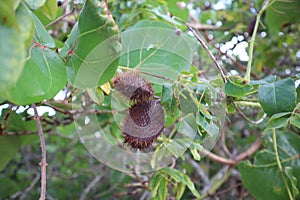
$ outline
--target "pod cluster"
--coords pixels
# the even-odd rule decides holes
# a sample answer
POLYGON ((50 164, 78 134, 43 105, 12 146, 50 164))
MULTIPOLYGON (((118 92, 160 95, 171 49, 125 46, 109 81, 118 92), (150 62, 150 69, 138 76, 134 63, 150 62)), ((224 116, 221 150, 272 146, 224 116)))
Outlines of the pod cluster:
POLYGON ((129 100, 131 106, 130 106, 122 124, 121 130, 122 130, 124 138, 124 142, 130 145, 134 149, 138 149, 143 150, 149 147, 162 132, 164 128, 164 112, 159 100, 154 100, 154 92, 151 85, 137 72, 127 72, 125 73, 120 73, 113 81, 114 86, 115 90, 121 94, 125 98, 129 100))

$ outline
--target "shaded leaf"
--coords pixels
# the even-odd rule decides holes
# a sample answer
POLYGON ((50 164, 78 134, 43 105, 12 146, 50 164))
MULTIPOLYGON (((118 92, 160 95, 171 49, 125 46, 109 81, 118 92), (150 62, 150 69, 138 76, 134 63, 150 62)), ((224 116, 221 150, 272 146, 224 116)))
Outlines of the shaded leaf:
POLYGON ((289 23, 294 23, 299 22, 299 18, 300 2, 297 0, 293 0, 289 1, 277 1, 270 6, 266 11, 266 19, 268 27, 272 30, 278 32, 282 29, 283 25, 289 23))
POLYGON ((290 78, 286 78, 288 79, 283 79, 275 82, 263 85, 260 85, 258 89, 259 101, 265 113, 270 116, 276 113, 285 112, 289 112, 293 111, 293 110, 296 105, 296 91, 294 81, 290 78))
MULTIPOLYGON (((254 163, 252 164, 248 161, 244 161, 239 164, 238 168, 241 173, 243 182, 246 187, 255 198, 259 200, 261 199, 268 200, 282 200, 289 199, 288 194, 285 187, 282 175, 279 170, 274 152, 273 142, 270 135, 266 135, 267 139, 269 139, 267 145, 267 150, 260 151, 254 158, 254 163)), ((300 180, 300 161, 298 158, 300 150, 300 138, 298 135, 287 132, 276 131, 278 154, 282 164, 283 168, 287 167, 291 167, 294 176, 297 180, 300 180)), ((291 180, 288 180, 290 186, 296 183, 291 183, 291 180)), ((297 183, 297 188, 300 188, 299 181, 297 183)))
POLYGON ((0 141, 0 155, 1 153, 0 160, 0 172, 2 171, 10 160, 14 158, 20 146, 20 139, 16 136, 1 136, 0 141))
POLYGON ((295 126, 299 128, 300 130, 300 114, 299 113, 295 113, 291 116, 290 121, 290 123, 295 126))
POLYGON ((289 180, 289 181, 291 185, 292 191, 292 195, 295 200, 296 198, 296 197, 299 193, 299 189, 297 187, 297 183, 298 181, 296 177, 294 176, 293 175, 293 171, 291 167, 285 167, 284 170, 285 174, 289 180))

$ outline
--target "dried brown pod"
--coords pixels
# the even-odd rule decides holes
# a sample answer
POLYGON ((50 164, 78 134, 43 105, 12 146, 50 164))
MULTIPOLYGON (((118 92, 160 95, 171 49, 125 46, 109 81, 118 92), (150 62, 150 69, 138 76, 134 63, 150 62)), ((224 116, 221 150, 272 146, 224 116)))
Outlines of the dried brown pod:
POLYGON ((113 81, 114 86, 115 90, 122 94, 125 98, 135 103, 142 102, 147 102, 153 97, 154 93, 154 92, 151 86, 147 81, 146 79, 141 76, 138 72, 132 72, 131 71, 124 73, 120 73, 113 81))
POLYGON ((129 110, 125 119, 122 127, 122 131, 124 136, 124 143, 128 143, 133 149, 138 149, 142 150, 147 148, 152 145, 154 141, 162 132, 164 128, 164 112, 162 107, 159 101, 152 101, 141 103, 137 103, 132 106, 129 110))

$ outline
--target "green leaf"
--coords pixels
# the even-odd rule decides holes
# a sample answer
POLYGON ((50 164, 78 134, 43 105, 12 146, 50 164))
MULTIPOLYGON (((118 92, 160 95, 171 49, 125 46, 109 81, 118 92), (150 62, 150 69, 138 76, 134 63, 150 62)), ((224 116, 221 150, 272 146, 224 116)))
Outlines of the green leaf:
POLYGON ((117 27, 114 22, 111 16, 105 12, 105 4, 94 0, 86 1, 86 2, 79 16, 78 25, 74 27, 69 38, 66 42, 66 44, 62 51, 61 55, 68 56, 66 65, 67 69, 68 80, 75 86, 81 88, 93 88, 102 85, 110 80, 114 75, 118 65, 120 50, 120 46, 117 27))
POLYGON ((176 199, 181 199, 182 195, 183 196, 186 186, 185 184, 181 183, 177 183, 176 190, 175 188, 176 199))
POLYGON ((162 176, 162 179, 159 185, 160 185, 158 189, 158 198, 162 200, 165 199, 166 199, 167 193, 167 188, 168 182, 166 178, 162 176))
POLYGON ((23 105, 30 104, 35 102, 39 102, 45 99, 49 99, 55 96, 59 90, 60 90, 65 86, 66 82, 66 73, 63 62, 57 54, 53 51, 47 48, 43 49, 39 47, 32 48, 32 50, 30 59, 26 61, 25 67, 20 77, 15 86, 4 92, 4 97, 14 103, 19 105, 23 105))
POLYGON ((225 91, 226 95, 234 97, 243 97, 250 93, 251 92, 253 88, 250 84, 244 83, 242 82, 244 81, 238 78, 236 80, 232 81, 229 79, 227 79, 227 83, 225 85, 225 91))
POLYGON ((266 11, 266 18, 267 26, 272 30, 276 32, 278 32, 282 29, 284 24, 289 23, 295 23, 299 22, 300 1, 296 0, 293 0, 289 1, 277 1, 270 6, 266 11))
POLYGON ((33 18, 31 15, 31 11, 26 7, 24 3, 21 3, 17 9, 16 11, 16 15, 18 23, 21 24, 20 29, 21 29, 21 33, 20 34, 22 38, 26 45, 26 48, 28 48, 32 42, 32 40, 34 33, 34 27, 33 18))
POLYGON ((200 161, 201 157, 198 151, 195 147, 191 148, 190 147, 190 151, 192 155, 194 160, 199 161, 200 161))
POLYGON ((187 8, 182 8, 177 4, 180 4, 180 2, 176 0, 168 0, 168 5, 169 11, 172 15, 173 16, 179 17, 180 18, 186 21, 187 19, 188 21, 188 16, 189 12, 187 8))
POLYGON ((0 16, 0 26, 5 25, 18 31, 20 30, 19 24, 18 23, 16 19, 16 17, 14 11, 14 7, 13 2, 9 1, 1 1, 0 4, 0 11, 1 9, 0 16))
POLYGON ((164 168, 160 171, 167 174, 171 176, 170 177, 176 181, 176 182, 180 182, 184 183, 184 179, 183 175, 185 175, 180 171, 176 169, 165 167, 167 168, 164 168))
POLYGON ((158 196, 157 195, 158 190, 160 186, 160 183, 164 177, 161 176, 161 174, 157 173, 151 178, 150 184, 150 188, 152 193, 153 198, 154 197, 158 196))
POLYGON ((35 42, 37 42, 42 45, 50 48, 54 48, 55 47, 55 43, 53 39, 49 34, 42 23, 39 19, 35 14, 31 12, 31 14, 34 20, 34 36, 33 38, 35 42))
POLYGON ((189 137, 189 138, 194 139, 197 134, 197 125, 195 116, 191 113, 187 115, 182 119, 179 127, 178 132, 189 137))
POLYGON ((268 76, 260 80, 253 80, 249 83, 253 86, 256 85, 261 85, 275 82, 277 78, 277 76, 273 75, 269 76, 268 76))
MULTIPOLYGON (((274 152, 273 142, 269 134, 264 137, 269 140, 267 144, 267 149, 259 152, 254 158, 254 163, 252 164, 248 161, 244 161, 239 164, 238 168, 242 176, 243 183, 249 191, 256 199, 271 200, 282 200, 289 199, 287 191, 283 180, 282 175, 279 170, 274 152)), ((300 136, 289 132, 284 132, 276 131, 277 143, 279 158, 281 162, 283 168, 290 167, 293 172, 293 175, 297 180, 300 180, 300 161, 298 158, 300 150, 300 136)), ((290 187, 295 184, 294 178, 287 180, 290 187)), ((298 181, 296 187, 300 188, 299 181, 298 181)))
POLYGON ((52 20, 55 19, 55 18, 57 14, 58 9, 57 0, 46 0, 45 4, 41 7, 42 10, 47 17, 52 20))
POLYGON ((0 24, 0 47, 1 45, 0 52, 0 91, 1 97, 4 90, 9 90, 9 86, 10 87, 15 84, 22 72, 24 64, 25 54, 25 50, 24 43, 20 34, 16 29, 5 26, 0 24))
POLYGON ((3 170, 8 163, 8 162, 14 158, 16 153, 17 153, 20 146, 20 141, 18 137, 16 136, 1 136, 0 139, 0 172, 3 170))
POLYGON ((288 124, 288 116, 292 113, 290 112, 285 112, 283 113, 279 113, 275 114, 271 117, 267 123, 267 126, 264 131, 265 133, 274 128, 276 129, 284 127, 288 124))
POLYGON ((283 79, 276 82, 263 85, 260 85, 258 89, 259 101, 265 113, 270 116, 276 113, 285 112, 289 112, 293 111, 293 110, 296 105, 296 91, 294 81, 290 78, 286 78, 288 79, 283 79))
MULTIPOLYGON (((173 80, 177 80, 178 75, 182 71, 189 71, 191 65, 193 54, 197 46, 195 42, 190 38, 183 34, 177 35, 172 27, 170 27, 163 22, 153 21, 142 21, 121 34, 122 48, 122 55, 120 61, 120 65, 136 69, 173 80)), ((164 80, 160 78, 150 76, 152 82, 162 84, 164 80)))
POLYGON ((167 142, 163 144, 165 145, 167 150, 176 158, 180 157, 186 150, 190 144, 191 143, 183 139, 176 139, 178 138, 174 139, 173 138, 172 142, 167 142))
POLYGON ((298 113, 294 113, 290 119, 290 123, 295 126, 299 128, 300 130, 300 114, 298 113))
POLYGON ((190 179, 186 174, 184 174, 180 171, 176 169, 166 168, 164 168, 160 171, 166 173, 173 179, 177 182, 180 183, 180 182, 186 185, 193 194, 194 196, 199 197, 200 197, 200 195, 196 189, 193 182, 190 179))
POLYGON ((173 84, 169 83, 164 83, 163 89, 162 92, 161 102, 164 107, 166 111, 171 117, 175 115, 178 109, 178 102, 176 98, 174 97, 173 90, 173 84))
POLYGON ((35 10, 42 6, 47 1, 45 0, 25 0, 25 1, 30 8, 34 10, 35 10))
POLYGON ((197 101, 196 97, 194 97, 191 90, 186 90, 186 89, 182 91, 179 98, 180 102, 180 110, 185 114, 194 113, 198 113, 198 108, 197 101))
POLYGON ((201 114, 197 113, 196 116, 196 121, 199 126, 206 132, 207 132, 215 141, 217 137, 219 132, 219 128, 214 124, 212 120, 208 120, 211 122, 208 122, 206 118, 201 114))

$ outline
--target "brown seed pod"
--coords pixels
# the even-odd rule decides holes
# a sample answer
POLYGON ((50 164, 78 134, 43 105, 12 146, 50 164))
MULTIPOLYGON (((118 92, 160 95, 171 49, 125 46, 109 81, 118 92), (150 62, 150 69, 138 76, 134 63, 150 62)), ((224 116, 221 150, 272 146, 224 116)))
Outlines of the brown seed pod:
POLYGON ((164 112, 161 105, 159 101, 153 101, 155 100, 144 103, 137 103, 132 106, 129 110, 127 115, 125 118, 123 125, 122 130, 124 137, 124 143, 128 143, 132 148, 142 150, 148 148, 161 133, 164 128, 164 112))
POLYGON ((122 73, 117 76, 113 81, 114 86, 115 90, 122 94, 125 98, 135 103, 142 102, 147 102, 153 97, 154 93, 154 92, 150 84, 137 72, 125 72, 127 73, 122 73))

